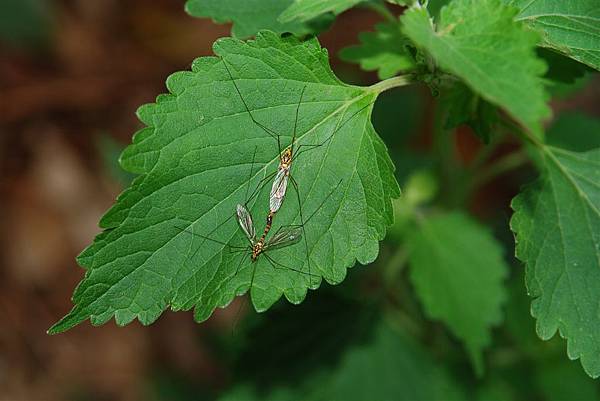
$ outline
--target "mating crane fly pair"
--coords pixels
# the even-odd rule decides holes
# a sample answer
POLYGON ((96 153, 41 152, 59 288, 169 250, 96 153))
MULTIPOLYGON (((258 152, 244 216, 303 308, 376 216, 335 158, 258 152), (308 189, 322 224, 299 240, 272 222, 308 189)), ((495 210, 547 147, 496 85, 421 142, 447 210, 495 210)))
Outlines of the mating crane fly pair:
MULTIPOLYGON (((311 271, 310 258, 307 239, 304 227, 315 215, 341 184, 342 180, 333 188, 307 220, 304 220, 298 185, 291 172, 293 161, 305 151, 318 148, 328 143, 339 129, 359 113, 371 104, 368 104, 350 116, 341 126, 339 118, 332 132, 323 142, 316 144, 302 144, 295 148, 298 118, 306 87, 302 88, 295 114, 293 134, 290 145, 281 151, 281 135, 255 119, 248 106, 225 60, 221 59, 229 77, 252 122, 277 141, 279 158, 279 164, 277 170, 261 179, 253 193, 248 197, 249 188, 256 152, 256 148, 253 156, 251 169, 244 204, 238 204, 235 213, 230 215, 223 223, 215 228, 207 235, 203 235, 179 228, 180 230, 210 241, 220 244, 229 249, 233 253, 244 253, 235 272, 237 276, 248 254, 253 265, 262 254, 274 269, 286 269, 308 275, 312 282, 313 275, 311 271), (274 235, 267 239, 269 233, 273 224, 273 220, 283 203, 287 191, 288 181, 292 183, 295 190, 299 209, 300 224, 281 226, 274 235), (267 252, 297 244, 302 238, 304 239, 308 268, 307 272, 283 265, 275 260, 267 252), (261 236, 257 239, 254 223, 248 205, 252 199, 258 195, 265 184, 274 178, 269 196, 269 210, 267 214, 265 227, 261 236), (235 216, 250 246, 237 246, 228 244, 210 237, 215 230, 226 223, 235 216)), ((255 267, 251 277, 250 288, 252 288, 255 271, 255 267)), ((202 245, 201 244, 193 254, 191 260, 202 245)))

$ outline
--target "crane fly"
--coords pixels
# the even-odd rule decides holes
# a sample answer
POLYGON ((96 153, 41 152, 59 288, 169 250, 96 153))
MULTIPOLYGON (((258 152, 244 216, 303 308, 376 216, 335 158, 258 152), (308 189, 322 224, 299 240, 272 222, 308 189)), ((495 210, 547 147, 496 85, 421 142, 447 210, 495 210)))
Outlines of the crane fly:
MULTIPOLYGON (((272 267, 276 269, 287 269, 299 273, 307 275, 311 278, 318 277, 304 271, 290 267, 274 259, 269 253, 271 251, 291 246, 299 242, 302 238, 304 230, 304 225, 286 225, 279 227, 277 231, 268 239, 263 235, 257 239, 256 231, 250 211, 243 204, 237 204, 235 213, 239 225, 243 232, 245 237, 248 242, 247 246, 237 245, 231 245, 227 243, 177 227, 180 231, 184 231, 193 235, 219 244, 228 249, 232 253, 243 253, 242 257, 235 272, 234 278, 243 268, 243 263, 249 255, 251 264, 254 265, 250 283, 250 290, 253 284, 256 268, 255 264, 261 255, 265 258, 272 267)), ((328 199, 335 193, 343 181, 341 179, 337 185, 333 188, 309 217, 304 224, 307 224, 323 206, 328 199)))

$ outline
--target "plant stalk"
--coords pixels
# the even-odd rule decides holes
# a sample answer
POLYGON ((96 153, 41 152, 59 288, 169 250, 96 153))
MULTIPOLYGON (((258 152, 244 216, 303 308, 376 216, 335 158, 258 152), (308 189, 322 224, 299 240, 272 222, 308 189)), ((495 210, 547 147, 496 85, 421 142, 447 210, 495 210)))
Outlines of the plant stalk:
POLYGON ((378 93, 397 87, 406 86, 414 82, 414 79, 412 75, 402 75, 400 76, 396 76, 379 82, 369 87, 372 90, 378 93))

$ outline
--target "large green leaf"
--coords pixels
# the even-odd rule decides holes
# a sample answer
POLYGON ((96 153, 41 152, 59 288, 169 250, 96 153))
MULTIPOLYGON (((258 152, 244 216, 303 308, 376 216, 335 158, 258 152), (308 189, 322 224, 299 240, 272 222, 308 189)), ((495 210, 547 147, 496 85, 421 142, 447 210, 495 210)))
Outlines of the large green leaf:
MULTIPOLYGON (((256 272, 251 291, 252 302, 258 311, 264 311, 283 295, 292 303, 302 302, 308 289, 318 287, 321 276, 331 283, 340 283, 354 262, 369 263, 377 257, 378 245, 393 217, 391 198, 399 196, 399 189, 393 175, 393 166, 383 144, 370 123, 371 107, 377 95, 377 87, 367 88, 345 85, 335 77, 328 64, 327 52, 314 40, 300 42, 294 37, 282 38, 267 30, 248 42, 225 38, 215 43, 214 50, 219 57, 206 57, 195 60, 191 71, 175 73, 166 82, 171 94, 158 96, 156 103, 141 107, 138 114, 147 127, 138 132, 121 157, 121 165, 128 170, 140 174, 100 221, 103 231, 77 260, 88 271, 73 295, 74 309, 50 330, 54 333, 64 331, 88 318, 97 326, 113 317, 121 326, 137 318, 144 324, 152 323, 168 306, 175 310, 195 308, 195 318, 199 321, 208 318, 214 309, 228 305, 235 295, 246 292, 250 286, 252 271, 256 272), (225 59, 255 118, 263 124, 283 134, 282 143, 289 143, 300 93, 305 89, 299 112, 297 145, 327 143, 298 156, 291 171, 299 186, 299 196, 305 218, 315 213, 305 227, 309 258, 303 243, 272 251, 270 257, 287 266, 275 268, 262 256, 254 265, 248 262, 248 251, 237 255, 221 244, 181 232, 181 228, 233 245, 247 245, 234 217, 236 204, 245 202, 248 188, 254 188, 266 174, 276 171, 278 160, 278 142, 252 122, 220 58, 225 59)), ((301 223, 296 193, 290 186, 287 200, 275 218, 274 231, 282 224, 301 223)), ((270 187, 267 183, 249 206, 259 233, 264 226, 270 187)))
POLYGON ((280 33, 290 32, 299 35, 303 35, 313 33, 314 29, 307 23, 298 21, 291 21, 284 23, 278 21, 278 16, 289 6, 293 3, 293 0, 221 0, 217 1, 207 0, 187 0, 185 7, 187 12, 191 15, 197 17, 205 17, 212 18, 216 23, 233 22, 232 35, 241 38, 246 38, 254 35, 259 31, 263 29, 268 29, 280 33))
POLYGON ((325 1, 321 0, 295 0, 279 17, 280 22, 290 22, 295 20, 302 21, 307 21, 326 13, 330 13, 339 14, 366 0, 329 0, 325 1))
POLYGON ((518 258, 526 263, 526 280, 529 295, 533 298, 531 313, 537 319, 536 330, 541 339, 551 339, 558 329, 561 336, 568 341, 568 354, 571 359, 580 358, 585 371, 592 377, 600 377, 600 316, 597 311, 600 300, 600 149, 579 153, 548 147, 544 151, 545 170, 543 176, 514 199, 512 205, 515 212, 511 220, 511 227, 516 236, 518 258))
POLYGON ((543 46, 550 47, 576 60, 586 64, 600 71, 600 3, 596 0, 559 1, 553 0, 511 0, 512 4, 520 8, 520 12, 515 19, 527 22, 533 27, 543 32, 543 46))
POLYGON ((377 70, 380 79, 386 79, 391 77, 402 71, 410 69, 414 66, 414 61, 407 49, 408 41, 405 36, 401 34, 399 23, 380 23, 375 26, 375 32, 360 32, 359 37, 361 44, 344 48, 339 53, 341 59, 345 61, 360 63, 361 68, 368 71, 377 70))
POLYGON ((501 307, 506 297, 503 281, 508 269, 502 257, 501 246, 486 230, 466 215, 457 212, 427 218, 420 226, 418 231, 409 233, 411 278, 417 294, 424 306, 426 312, 431 318, 443 321, 457 337, 463 341, 478 373, 483 371, 482 349, 491 342, 490 327, 501 322, 501 307))
POLYGON ((545 64, 535 56, 535 47, 539 40, 539 36, 514 19, 517 9, 503 5, 500 0, 455 0, 441 10, 440 21, 435 30, 425 7, 416 6, 407 11, 401 19, 404 25, 405 34, 430 53, 434 60, 443 68, 461 78, 474 91, 490 102, 507 110, 509 114, 540 137, 542 132, 541 121, 551 113, 546 104, 547 96, 544 89, 541 77, 545 70, 545 64))

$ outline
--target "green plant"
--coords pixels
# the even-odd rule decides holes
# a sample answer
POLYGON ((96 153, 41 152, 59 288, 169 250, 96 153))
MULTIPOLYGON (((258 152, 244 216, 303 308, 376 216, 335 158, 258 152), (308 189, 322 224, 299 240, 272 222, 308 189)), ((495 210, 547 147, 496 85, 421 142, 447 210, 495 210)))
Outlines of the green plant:
MULTIPOLYGON (((584 131, 569 139, 569 124, 551 136, 543 131, 551 115, 548 100, 560 81, 582 81, 600 69, 600 9, 594 0, 576 2, 476 0, 453 0, 440 9, 440 2, 389 1, 408 6, 398 19, 383 1, 223 1, 189 0, 185 8, 193 15, 213 18, 216 22, 233 21, 233 38, 220 39, 214 46, 215 57, 198 58, 190 71, 174 73, 166 82, 170 93, 139 109, 138 117, 147 126, 135 134, 131 145, 121 154, 120 165, 137 176, 99 223, 103 231, 77 259, 87 274, 74 293, 74 309, 49 331, 60 333, 89 318, 95 326, 114 318, 122 326, 137 318, 145 325, 154 322, 166 308, 195 311, 196 321, 206 320, 217 307, 226 307, 234 297, 249 291, 255 310, 264 312, 283 296, 297 305, 324 280, 331 284, 341 283, 354 263, 368 264, 376 260, 385 232, 400 248, 380 262, 378 291, 369 295, 395 323, 419 337, 428 319, 442 323, 449 329, 435 341, 462 340, 478 376, 484 373, 484 349, 491 344, 491 328, 503 322, 503 308, 525 308, 515 300, 525 289, 514 282, 503 244, 467 211, 467 201, 484 183, 531 162, 541 176, 535 180, 519 176, 520 183, 528 185, 513 199, 510 226, 516 238, 516 255, 526 266, 526 284, 539 337, 548 341, 558 331, 567 342, 569 359, 579 359, 589 377, 600 377, 600 314, 600 158, 598 122, 581 115, 570 116, 584 131), (315 217, 304 227, 310 257, 300 245, 276 250, 276 257, 296 269, 277 269, 263 260, 240 270, 239 260, 223 244, 243 244, 243 236, 231 214, 263 176, 276 170, 280 155, 276 140, 254 124, 243 106, 245 100, 256 121, 281 134, 282 143, 288 144, 295 125, 294 114, 302 92, 297 130, 299 144, 326 144, 297 158, 294 168, 301 208, 315 217), (438 98, 432 152, 426 157, 388 151, 371 123, 373 107, 380 94, 396 87, 425 86, 438 98), (344 84, 329 67, 329 56, 316 39, 304 37, 325 28, 336 15, 359 4, 379 12, 385 20, 360 38, 360 44, 341 51, 341 58, 377 72, 381 81, 367 87, 344 84), (467 124, 484 143, 470 164, 460 163, 452 146, 454 128, 467 124), (319 208, 320 200, 341 180, 340 189, 319 208), (211 238, 198 238, 176 228, 181 226, 211 238), (404 173, 395 175, 392 159, 401 162, 404 173), (511 148, 497 156, 497 150, 508 144, 511 148), (401 196, 397 178, 405 182, 401 196)), ((374 344, 346 357, 336 382, 348 395, 315 393, 314 399, 352 398, 352 391, 342 385, 360 369, 360 361, 369 351, 379 356, 381 344, 394 344, 394 331, 385 323, 375 323, 374 344)), ((274 225, 299 223, 301 209, 290 191, 274 225)), ((437 387, 413 397, 424 398, 460 393, 443 372, 435 372, 437 387)), ((270 185, 265 186, 251 204, 255 225, 262 228, 270 185)), ((502 393, 504 377, 493 375, 478 389, 484 399, 502 393)), ((403 333, 397 340, 399 359, 411 341, 403 333)), ((232 397, 252 397, 253 389, 240 387, 232 397)), ((416 351, 405 358, 419 360, 419 369, 429 364, 416 351)), ((518 342, 523 354, 538 346, 518 342)), ((284 389, 272 399, 295 398, 284 389)), ((399 114, 403 113, 402 103, 387 102, 399 114)))

